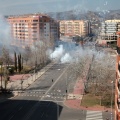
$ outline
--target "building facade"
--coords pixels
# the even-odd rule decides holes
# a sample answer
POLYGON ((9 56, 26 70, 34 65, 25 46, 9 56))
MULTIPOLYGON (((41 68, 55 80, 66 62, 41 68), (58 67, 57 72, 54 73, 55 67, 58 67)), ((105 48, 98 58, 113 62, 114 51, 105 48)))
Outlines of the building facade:
POLYGON ((119 24, 120 20, 106 20, 106 21, 101 23, 101 28, 100 32, 101 40, 106 41, 106 43, 112 42, 116 42, 117 41, 117 37, 116 32, 119 31, 118 26, 118 22, 119 24))
POLYGON ((36 41, 43 40, 48 40, 55 39, 55 40, 59 38, 59 33, 58 22, 46 15, 42 14, 29 14, 27 15, 13 16, 9 16, 7 19, 10 25, 11 29, 11 34, 13 38, 12 45, 18 46, 21 47, 29 46, 33 45, 36 41))
POLYGON ((117 32, 118 37, 117 42, 117 54, 116 67, 116 76, 115 89, 115 120, 120 120, 120 32, 117 32))
POLYGON ((61 21, 60 22, 60 35, 63 36, 77 36, 75 35, 82 36, 86 36, 90 34, 90 22, 81 20, 63 20, 61 21))

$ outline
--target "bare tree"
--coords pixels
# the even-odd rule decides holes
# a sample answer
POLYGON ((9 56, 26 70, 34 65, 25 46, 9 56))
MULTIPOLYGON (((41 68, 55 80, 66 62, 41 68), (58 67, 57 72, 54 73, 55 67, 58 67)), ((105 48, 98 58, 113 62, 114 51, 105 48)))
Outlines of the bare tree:
POLYGON ((2 61, 4 69, 3 68, 4 72, 4 86, 6 90, 7 86, 7 83, 9 79, 8 80, 9 76, 9 73, 8 68, 10 64, 11 62, 12 64, 12 61, 10 57, 9 50, 4 46, 2 49, 2 61))
MULTIPOLYGON (((89 92, 92 94, 100 96, 101 100, 100 98, 100 101, 104 100, 103 101, 106 99, 106 100, 108 99, 104 96, 109 94, 107 93, 110 93, 112 84, 111 85, 111 81, 114 81, 115 79, 115 58, 112 57, 108 54, 98 53, 95 57, 95 59, 93 60, 89 76, 88 84, 89 86, 89 92)), ((101 105, 101 102, 100 103, 101 105)))
POLYGON ((23 54, 22 53, 23 59, 26 63, 27 66, 27 63, 30 58, 32 53, 30 52, 32 52, 30 48, 26 47, 23 54))
MULTIPOLYGON (((67 78, 66 78, 68 82, 68 87, 70 84, 74 84, 77 82, 75 81, 79 79, 83 80, 84 86, 85 89, 85 85, 86 85, 84 80, 85 78, 83 77, 86 77, 87 73, 85 72, 86 70, 86 63, 87 63, 91 60, 92 56, 92 53, 91 55, 85 54, 83 56, 81 55, 82 56, 77 56, 77 59, 69 65, 67 72, 67 78)), ((72 90, 74 89, 72 88, 68 88, 72 90)), ((71 87, 73 87, 72 85, 71 87)))

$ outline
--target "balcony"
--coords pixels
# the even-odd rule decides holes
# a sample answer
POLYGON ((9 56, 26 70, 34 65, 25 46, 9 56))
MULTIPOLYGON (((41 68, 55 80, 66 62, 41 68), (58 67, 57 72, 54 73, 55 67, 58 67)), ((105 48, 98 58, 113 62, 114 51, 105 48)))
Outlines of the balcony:
POLYGON ((120 54, 120 47, 117 47, 117 53, 120 54))
POLYGON ((118 112, 120 112, 120 98, 118 98, 117 104, 118 112))
POLYGON ((120 74, 120 64, 118 62, 118 68, 120 74))
POLYGON ((117 93, 120 99, 120 78, 118 78, 117 85, 117 93))

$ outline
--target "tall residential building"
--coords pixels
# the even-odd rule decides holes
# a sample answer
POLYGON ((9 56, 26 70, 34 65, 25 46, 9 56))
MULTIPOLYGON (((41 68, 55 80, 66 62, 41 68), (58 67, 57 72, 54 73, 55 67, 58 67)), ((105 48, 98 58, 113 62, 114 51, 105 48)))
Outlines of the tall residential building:
POLYGON ((119 31, 118 28, 118 24, 120 21, 120 20, 106 20, 106 21, 101 23, 101 28, 100 32, 101 40, 105 41, 107 43, 116 42, 117 41, 117 37, 116 32, 119 31))
POLYGON ((31 46, 35 42, 41 40, 45 40, 58 39, 59 37, 59 31, 58 24, 59 26, 58 22, 46 15, 42 14, 26 14, 28 15, 13 16, 9 16, 7 19, 10 24, 11 28, 11 34, 13 38, 12 45, 18 46, 20 47, 31 46))
POLYGON ((60 21, 60 35, 63 36, 61 35, 66 36, 76 36, 74 35, 83 36, 88 36, 86 35, 90 34, 90 22, 81 20, 64 20, 60 21))
POLYGON ((115 120, 120 120, 120 32, 117 32, 118 37, 117 40, 117 54, 116 67, 116 76, 115 89, 115 120))

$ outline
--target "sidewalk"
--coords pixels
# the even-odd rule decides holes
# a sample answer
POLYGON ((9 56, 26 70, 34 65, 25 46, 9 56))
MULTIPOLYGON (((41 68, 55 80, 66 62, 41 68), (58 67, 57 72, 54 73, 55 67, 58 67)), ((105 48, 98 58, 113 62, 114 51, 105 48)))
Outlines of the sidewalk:
MULTIPOLYGON (((50 68, 56 63, 53 62, 49 64, 42 69, 36 73, 30 74, 26 74, 16 75, 10 76, 10 80, 7 85, 7 89, 13 90, 13 92, 11 92, 15 95, 14 96, 18 95, 18 94, 21 90, 22 88, 22 90, 26 89, 34 82, 40 77, 50 68)), ((6 96, 3 95, 3 98, 0 97, 0 101, 2 99, 6 96)), ((2 84, 3 86, 4 88, 4 83, 2 84)), ((1 87, 1 83, 0 81, 0 85, 1 87)))
POLYGON ((88 63, 86 63, 85 69, 83 73, 83 78, 82 78, 76 82, 73 92, 68 94, 68 96, 67 100, 64 101, 64 105, 70 108, 75 109, 87 110, 100 111, 110 111, 109 107, 108 109, 103 107, 103 106, 88 107, 79 106, 81 105, 81 104, 84 92, 84 85, 86 81, 90 65, 92 61, 92 57, 89 61, 88 59, 88 63))

